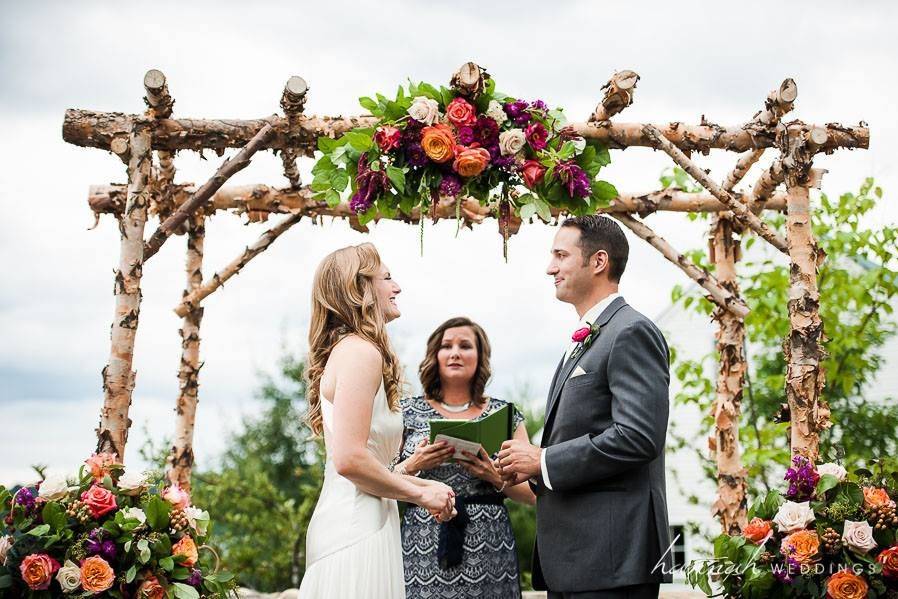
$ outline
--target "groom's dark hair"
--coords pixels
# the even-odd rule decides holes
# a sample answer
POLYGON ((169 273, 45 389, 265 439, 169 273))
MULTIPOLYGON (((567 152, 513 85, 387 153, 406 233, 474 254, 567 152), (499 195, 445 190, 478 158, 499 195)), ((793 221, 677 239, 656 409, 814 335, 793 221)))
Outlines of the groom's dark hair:
POLYGON ((625 270, 628 258, 629 248, 627 240, 620 226, 613 219, 599 215, 587 215, 564 219, 561 227, 576 227, 581 233, 578 245, 583 255, 583 264, 586 265, 591 257, 598 251, 605 251, 609 258, 609 279, 614 282, 619 282, 625 270))

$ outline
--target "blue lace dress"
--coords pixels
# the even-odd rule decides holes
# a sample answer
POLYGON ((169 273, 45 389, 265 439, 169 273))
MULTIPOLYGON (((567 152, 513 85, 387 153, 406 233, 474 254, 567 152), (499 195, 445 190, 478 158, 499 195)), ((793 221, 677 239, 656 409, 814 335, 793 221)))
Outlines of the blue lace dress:
MULTIPOLYGON (((402 545, 407 599, 520 599, 521 595, 515 540, 506 507, 500 503, 471 504, 464 507, 469 519, 464 531, 463 551, 460 564, 446 569, 441 567, 437 556, 441 525, 424 509, 410 504, 404 514, 401 526, 402 545)), ((422 439, 429 438, 429 420, 443 417, 421 396, 403 400, 404 436, 399 459, 404 460, 411 456, 422 439)), ((493 485, 471 475, 458 464, 448 463, 418 474, 422 478, 440 481, 452 487, 459 497, 488 496, 501 501, 493 485)), ((491 397, 480 419, 508 403, 491 397)), ((523 420, 523 416, 515 410, 514 421, 515 430, 523 420)))

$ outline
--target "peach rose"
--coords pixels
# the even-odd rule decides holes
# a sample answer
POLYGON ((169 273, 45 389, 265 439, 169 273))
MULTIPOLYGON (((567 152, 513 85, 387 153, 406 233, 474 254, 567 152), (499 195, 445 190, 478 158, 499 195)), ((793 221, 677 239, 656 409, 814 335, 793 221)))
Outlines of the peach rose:
POLYGON ((455 154, 455 139, 451 127, 443 124, 439 124, 423 128, 421 144, 426 155, 433 161, 439 163, 444 163, 452 159, 455 154))
POLYGON ((877 556, 876 561, 882 565, 882 572, 885 577, 894 579, 898 578, 898 545, 893 546, 884 550, 877 556))
POLYGON ((112 492, 101 486, 97 485, 93 485, 86 491, 82 492, 81 499, 89 508, 93 517, 98 518, 116 509, 117 505, 115 496, 112 492))
POLYGON ((92 475, 96 481, 101 481, 105 476, 110 474, 110 466, 117 463, 117 457, 114 453, 102 452, 104 453, 94 454, 84 462, 90 469, 92 475))
POLYGON ((446 111, 446 115, 450 122, 457 127, 464 125, 472 125, 476 120, 476 112, 474 107, 464 98, 459 97, 452 100, 447 107, 446 111))
POLYGON ((108 563, 101 556, 91 556, 81 562, 81 574, 82 586, 85 590, 95 592, 102 592, 111 588, 115 580, 115 573, 108 563))
POLYGON ((743 536, 752 543, 759 545, 765 542, 772 535, 772 522, 755 517, 748 523, 743 531, 743 536))
POLYGON ((170 503, 177 509, 186 509, 190 504, 190 496, 188 492, 180 487, 179 485, 175 484, 165 489, 161 496, 170 503))
POLYGON ((157 578, 153 576, 149 576, 142 582, 137 591, 137 599, 163 599, 165 596, 165 590, 159 582, 157 578))
POLYGON ((20 571, 23 580, 30 589, 35 590, 44 590, 48 589, 54 574, 60 568, 60 564, 54 559, 46 554, 30 554, 24 558, 20 565, 20 571))
POLYGON ((892 501, 885 489, 866 486, 863 488, 864 502, 864 506, 869 509, 887 505, 892 501))
POLYGON ((478 175, 483 172, 489 163, 491 158, 489 151, 483 148, 464 148, 458 154, 453 164, 453 169, 460 175, 464 177, 472 177, 478 175))
POLYGON ((819 557, 820 541, 819 537, 815 531, 811 530, 801 530, 791 534, 784 538, 781 544, 781 553, 785 556, 791 557, 800 564, 808 564, 817 561, 819 557))
POLYGON ((527 187, 532 189, 537 185, 542 182, 547 169, 537 160, 526 160, 521 167, 521 173, 527 187))
POLYGON ((172 547, 172 555, 175 556, 179 555, 187 557, 181 563, 187 567, 191 567, 195 565, 198 560, 198 550, 196 544, 190 536, 185 536, 172 547))
POLYGON ((868 588, 866 581, 861 577, 848 570, 842 570, 831 576, 826 582, 827 596, 830 599, 863 599, 867 596, 868 588))

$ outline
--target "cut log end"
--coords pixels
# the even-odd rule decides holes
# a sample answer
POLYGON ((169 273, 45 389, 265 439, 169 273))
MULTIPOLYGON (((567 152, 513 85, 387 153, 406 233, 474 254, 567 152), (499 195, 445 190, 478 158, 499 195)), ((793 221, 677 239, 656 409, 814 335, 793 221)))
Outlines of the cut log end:
POLYGON ((778 98, 781 102, 792 103, 797 99, 798 88, 796 82, 791 78, 787 78, 782 82, 778 91, 778 98))
POLYGON ((144 86, 147 91, 151 93, 157 94, 161 93, 166 84, 166 77, 159 69, 149 69, 144 76, 144 86))
POLYGON ((302 77, 296 76, 291 76, 288 80, 285 86, 285 92, 294 96, 302 96, 306 94, 308 90, 308 84, 302 77))

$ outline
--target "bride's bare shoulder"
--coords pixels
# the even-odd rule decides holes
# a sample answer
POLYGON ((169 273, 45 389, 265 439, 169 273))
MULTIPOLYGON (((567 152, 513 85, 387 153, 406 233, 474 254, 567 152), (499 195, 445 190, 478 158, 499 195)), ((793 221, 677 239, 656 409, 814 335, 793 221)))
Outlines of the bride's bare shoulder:
POLYGON ((352 363, 360 367, 371 366, 375 366, 380 369, 382 362, 382 357, 378 348, 372 342, 353 334, 344 337, 336 344, 331 352, 329 362, 343 363, 346 362, 352 363))

